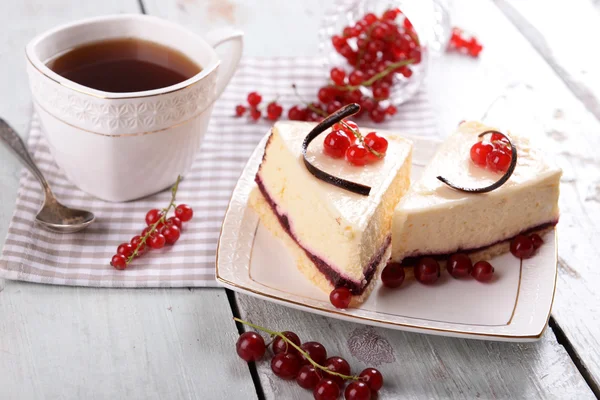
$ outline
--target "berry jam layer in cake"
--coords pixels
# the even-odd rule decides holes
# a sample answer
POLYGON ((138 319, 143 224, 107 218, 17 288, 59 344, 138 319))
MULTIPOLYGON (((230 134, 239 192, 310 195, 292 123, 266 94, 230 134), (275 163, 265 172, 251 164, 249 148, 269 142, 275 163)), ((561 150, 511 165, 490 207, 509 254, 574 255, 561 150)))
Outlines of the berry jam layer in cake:
POLYGON ((272 128, 263 159, 256 176, 257 186, 250 195, 250 203, 268 229, 283 240, 296 257, 298 267, 309 280, 327 293, 337 287, 344 286, 352 291, 354 304, 363 301, 372 289, 379 269, 389 259, 391 219, 395 205, 409 187, 412 143, 396 135, 380 132, 388 141, 387 156, 377 162, 359 167, 351 165, 343 159, 334 159, 323 153, 323 140, 327 132, 315 139, 307 150, 307 159, 312 164, 337 177, 368 185, 372 188, 368 197, 329 184, 318 179, 307 170, 302 155, 302 141, 315 124, 300 122, 279 122, 272 128))
POLYGON ((407 265, 413 265, 419 257, 432 256, 441 259, 459 251, 471 254, 473 259, 482 260, 488 259, 508 251, 510 240, 521 233, 544 233, 557 225, 559 214, 558 201, 561 170, 546 160, 539 151, 531 146, 528 138, 510 132, 506 134, 517 150, 516 166, 506 183, 488 193, 468 193, 454 189, 436 178, 442 176, 451 182, 467 188, 482 188, 497 182, 507 169, 512 159, 509 143, 499 134, 487 134, 480 139, 479 134, 494 129, 477 122, 463 122, 454 134, 448 137, 425 170, 419 181, 414 184, 397 206, 394 214, 392 233, 392 260, 407 265))

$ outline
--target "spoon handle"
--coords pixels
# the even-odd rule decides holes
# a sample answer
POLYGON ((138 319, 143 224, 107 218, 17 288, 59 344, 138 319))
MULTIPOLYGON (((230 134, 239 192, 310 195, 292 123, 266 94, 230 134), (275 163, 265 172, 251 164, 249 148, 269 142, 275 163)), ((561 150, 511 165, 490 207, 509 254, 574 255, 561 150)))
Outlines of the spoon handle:
POLYGON ((7 147, 11 150, 39 181, 47 192, 49 190, 49 186, 41 171, 40 171, 31 157, 27 149, 25 144, 18 134, 14 130, 13 128, 9 126, 7 122, 0 118, 0 140, 5 143, 7 147))

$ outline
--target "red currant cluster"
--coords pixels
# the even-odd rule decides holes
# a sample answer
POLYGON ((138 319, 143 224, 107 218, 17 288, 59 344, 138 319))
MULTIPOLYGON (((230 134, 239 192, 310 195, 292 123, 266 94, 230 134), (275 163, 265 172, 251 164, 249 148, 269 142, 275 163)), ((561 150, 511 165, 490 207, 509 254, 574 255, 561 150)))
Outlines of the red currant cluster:
POLYGON ((357 166, 363 166, 369 163, 375 162, 385 157, 388 146, 388 141, 374 132, 370 132, 363 138, 356 123, 352 121, 343 121, 333 125, 331 132, 326 137, 324 141, 324 153, 333 158, 344 158, 351 164, 357 166))
POLYGON ((468 54, 473 57, 478 57, 483 48, 483 47, 473 35, 467 36, 460 28, 454 27, 452 30, 452 32, 448 47, 448 50, 454 50, 466 54, 468 54))
MULTIPOLYGON (((248 107, 241 105, 237 105, 235 109, 235 113, 237 117, 244 116, 249 109, 249 118, 257 122, 260 118, 263 112, 258 108, 262 100, 262 96, 257 92, 250 92, 247 97, 248 107)), ((283 112, 283 107, 275 101, 271 101, 267 106, 266 111, 266 118, 269 120, 274 121, 278 120, 281 116, 283 112)))
MULTIPOLYGON (((273 353, 271 361, 271 368, 274 374, 283 380, 296 380, 297 384, 303 388, 313 390, 314 400, 336 400, 340 395, 346 380, 352 381, 345 387, 344 396, 345 400, 370 400, 379 390, 383 385, 383 376, 376 368, 366 368, 357 376, 352 376, 349 363, 339 356, 327 357, 327 350, 321 343, 313 341, 302 343, 298 335, 291 331, 277 332, 239 319, 233 318, 237 321, 267 333, 274 337, 271 346, 273 353)), ((248 362, 261 360, 266 352, 268 346, 260 334, 250 331, 242 334, 236 344, 237 354, 244 360, 248 362)))
POLYGON ((179 177, 172 189, 172 196, 170 204, 165 208, 161 210, 155 209, 150 210, 146 215, 145 220, 147 227, 142 231, 141 235, 134 236, 129 243, 123 243, 118 246, 117 253, 111 258, 111 264, 115 269, 124 270, 134 259, 139 257, 146 253, 149 249, 162 249, 166 244, 172 245, 179 240, 184 221, 185 222, 190 221, 193 216, 193 212, 192 208, 185 204, 175 205, 175 198, 177 190, 181 177, 179 177), (168 213, 173 207, 175 215, 167 218, 168 213))
POLYGON ((470 150, 470 156, 472 161, 477 165, 488 169, 495 172, 506 172, 512 160, 512 153, 508 139, 503 135, 499 133, 492 133, 490 141, 483 140, 479 141, 472 146, 470 150))

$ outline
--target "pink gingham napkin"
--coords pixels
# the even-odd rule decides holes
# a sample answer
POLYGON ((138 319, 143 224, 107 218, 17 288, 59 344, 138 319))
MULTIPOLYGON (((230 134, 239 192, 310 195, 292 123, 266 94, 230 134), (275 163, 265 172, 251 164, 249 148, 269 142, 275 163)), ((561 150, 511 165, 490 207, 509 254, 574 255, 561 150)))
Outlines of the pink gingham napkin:
MULTIPOLYGON (((215 277, 215 253, 222 220, 233 188, 248 158, 256 145, 271 125, 268 121, 250 122, 245 118, 233 118, 236 104, 244 104, 247 93, 257 90, 262 94, 264 104, 279 95, 279 100, 286 108, 298 102, 291 88, 291 83, 296 83, 302 96, 312 100, 319 87, 325 83, 326 70, 317 58, 289 58, 267 59, 245 58, 235 77, 215 106, 209 129, 192 169, 181 183, 177 195, 178 202, 188 204, 194 208, 194 219, 185 224, 182 235, 176 245, 153 251, 136 260, 124 271, 117 271, 108 264, 119 243, 128 241, 145 227, 144 218, 148 209, 165 207, 170 199, 170 190, 137 201, 125 203, 109 203, 96 199, 73 186, 54 163, 37 118, 32 121, 28 144, 34 159, 45 175, 58 198, 66 205, 92 210, 98 219, 85 231, 74 234, 59 234, 46 231, 33 222, 42 200, 42 192, 36 180, 27 170, 23 170, 14 213, 0 260, 0 278, 51 284, 104 287, 187 287, 218 286, 215 277)), ((382 130, 391 128, 410 135, 436 135, 435 118, 423 92, 398 109, 398 113, 392 120, 381 125, 382 130)))

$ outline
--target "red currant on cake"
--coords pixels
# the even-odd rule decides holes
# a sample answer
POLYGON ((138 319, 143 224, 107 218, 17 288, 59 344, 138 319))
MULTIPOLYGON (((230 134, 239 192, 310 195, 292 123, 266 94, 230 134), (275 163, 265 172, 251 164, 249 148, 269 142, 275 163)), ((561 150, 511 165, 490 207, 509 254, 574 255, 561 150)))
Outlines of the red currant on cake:
POLYGON ((369 156, 370 152, 363 145, 353 144, 347 148, 345 155, 346 160, 351 164, 357 166, 362 166, 366 165, 369 161, 369 156))
POLYGON ((252 361, 256 361, 262 358, 266 350, 266 346, 263 337, 255 332, 249 331, 242 334, 238 339, 236 345, 236 350, 239 357, 248 362, 252 361))
POLYGON ((358 126, 355 122, 348 120, 349 121, 339 122, 337 123, 332 126, 332 130, 335 131, 341 131, 345 133, 348 137, 352 144, 356 141, 356 137, 354 133, 359 131, 359 127, 358 126))
POLYGON ((424 257, 419 260, 414 268, 414 273, 416 280, 422 283, 426 284, 430 284, 435 283, 438 279, 440 275, 440 270, 439 263, 434 259, 430 257, 424 257))
POLYGON ((503 172, 507 171, 511 161, 511 155, 508 153, 500 149, 494 149, 487 155, 486 160, 487 167, 492 171, 497 172, 503 172))
POLYGON ((351 142, 347 135, 340 130, 334 130, 327 135, 324 141, 324 152, 328 155, 333 158, 343 158, 345 155, 347 150, 350 146, 351 142))
POLYGON ((479 141, 471 147, 470 153, 471 159, 476 165, 483 167, 487 166, 487 157, 494 149, 491 143, 483 141, 479 141))
POLYGON ((478 261, 473 267, 471 274, 477 281, 484 282, 488 282, 492 279, 494 271, 493 266, 489 262, 485 261, 478 261))

